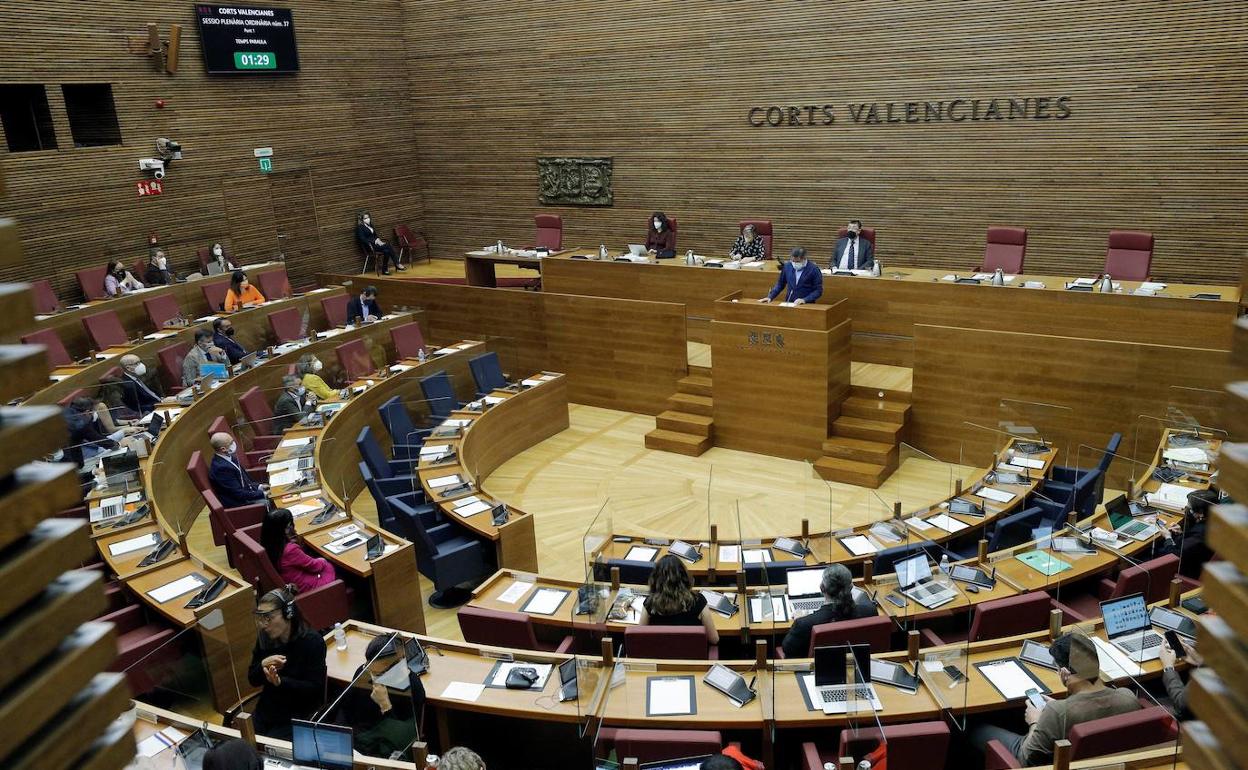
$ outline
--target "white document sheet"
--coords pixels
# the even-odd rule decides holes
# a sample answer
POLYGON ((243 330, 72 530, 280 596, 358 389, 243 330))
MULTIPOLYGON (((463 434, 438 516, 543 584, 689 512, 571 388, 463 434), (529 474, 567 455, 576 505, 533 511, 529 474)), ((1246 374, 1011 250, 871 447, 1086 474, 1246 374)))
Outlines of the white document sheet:
POLYGON ((514 582, 499 596, 498 600, 503 603, 514 604, 523 596, 534 586, 533 582, 512 581, 514 582))
POLYGON ((558 608, 569 594, 564 590, 548 588, 543 588, 538 590, 526 605, 525 612, 542 615, 552 615, 558 608))
POLYGON ((487 395, 488 396, 484 396, 482 400, 487 404, 492 405, 496 405, 506 400, 504 397, 491 396, 487 395))
POLYGON ((149 736, 138 744, 137 749, 138 755, 142 757, 152 757, 167 749, 174 747, 187 737, 186 733, 173 726, 169 726, 149 736))
POLYGON ((280 442, 279 447, 284 448, 292 448, 306 445, 311 443, 314 441, 314 437, 309 436, 309 437, 286 439, 280 442))
POLYGON ((322 510, 323 506, 318 503, 299 503, 288 507, 293 517, 298 517, 322 510))
POLYGON ((544 381, 535 379, 523 379, 521 384, 526 387, 534 387, 541 384, 544 381))
POLYGON ((451 474, 453 475, 431 478, 428 483, 431 488, 436 488, 453 486, 462 482, 458 474, 451 474))
POLYGON ((441 348, 434 351, 433 355, 448 355, 457 352, 457 348, 451 347, 441 348))
POLYGON ((651 561, 658 554, 658 549, 653 547, 643 546, 632 546, 624 558, 630 561, 651 561))
POLYGON ((1196 489, 1171 483, 1162 483, 1156 492, 1146 493, 1145 498, 1146 502, 1151 505, 1179 511, 1183 510, 1187 502, 1187 495, 1196 489))
POLYGON ((1098 637, 1092 637, 1093 642, 1097 649, 1099 664, 1103 679, 1118 679, 1130 676, 1139 676, 1143 673, 1141 667, 1135 663, 1124 653, 1108 642, 1098 637))
POLYGON ((741 550, 740 546, 730 545, 719 545, 718 562, 726 562, 739 563, 741 556, 741 550))
POLYGON ((484 684, 454 681, 449 683, 441 694, 441 698, 471 702, 475 702, 479 699, 485 688, 484 684))
POLYGON ((693 701, 692 680, 680 678, 657 678, 649 681, 648 696, 647 713, 652 716, 691 714, 693 701))
POLYGON ((454 507, 454 512, 461 517, 469 517, 490 510, 492 506, 484 502, 478 501, 465 506, 454 507))
POLYGON ((1017 455, 1009 460, 1008 465, 1030 469, 1043 469, 1044 465, 1044 461, 1038 459, 1018 456, 1017 455))
POLYGON ((879 551, 867 536, 859 535, 841 538, 841 542, 854 556, 860 556, 875 553, 879 551))
POLYGON ((471 419, 454 418, 445 420, 441 423, 441 427, 453 427, 462 428, 471 425, 472 421, 471 419))
POLYGON ((191 574, 146 592, 156 603, 164 603, 184 594, 199 590, 207 583, 197 574, 191 574))
POLYGON ((1163 453, 1164 459, 1179 462, 1193 464, 1204 464, 1209 462, 1209 457, 1205 450, 1198 447, 1180 447, 1176 448, 1165 449, 1163 453))
POLYGON ((760 564, 772 561, 770 549, 760 548, 762 549, 744 549, 743 554, 744 564, 760 564))
POLYGON ((540 691, 544 689, 553 668, 552 664, 545 664, 522 661, 513 661, 500 664, 488 684, 497 687, 505 687, 507 677, 511 670, 518 667, 527 667, 535 669, 538 675, 538 681, 526 689, 533 691, 540 691))
POLYGON ((771 596, 771 604, 770 613, 768 613, 764 604, 765 597, 753 597, 749 598, 750 606, 750 615, 748 620, 752 622, 760 621, 767 618, 773 618, 780 621, 788 620, 786 595, 771 596))
POLYGON ((960 531, 969 527, 969 525, 944 513, 940 513, 926 519, 927 523, 945 531, 950 533, 954 533, 960 531))
POLYGON ((1028 690, 1036 687, 1034 682, 1020 664, 1015 659, 1009 659, 977 667, 990 682, 999 689, 1007 699, 1023 698, 1028 690))
POLYGON ((983 487, 974 493, 978 497, 1003 504, 1011 502, 1016 496, 1016 494, 988 487, 983 487))
POLYGON ((1139 289, 1152 292, 1163 291, 1167 288, 1167 284, 1158 282, 1151 282, 1145 281, 1140 284, 1139 289))
POLYGON ((394 364, 389 367, 389 371, 392 373, 400 373, 411 370, 413 367, 408 365, 398 364, 394 364))
POLYGON ((912 516, 904 520, 906 525, 919 531, 924 531, 932 529, 932 525, 926 521, 916 516, 912 516))
POLYGON ((151 533, 117 542, 109 545, 109 551, 111 556, 116 557, 129 553, 154 547, 161 539, 159 533, 151 533))
POLYGON ((293 470, 285 470, 275 473, 269 472, 269 484, 274 487, 281 487, 295 484, 300 479, 300 472, 293 470))
POLYGON ((451 445, 447 444, 435 444, 422 446, 419 453, 422 458, 440 455, 447 452, 451 449, 451 445))

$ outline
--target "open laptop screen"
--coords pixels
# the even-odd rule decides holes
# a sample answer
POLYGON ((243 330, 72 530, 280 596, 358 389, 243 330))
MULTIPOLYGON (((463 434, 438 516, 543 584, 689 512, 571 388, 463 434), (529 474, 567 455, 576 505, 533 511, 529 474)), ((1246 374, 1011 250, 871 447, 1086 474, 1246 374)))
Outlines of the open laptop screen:
POLYGON ((324 723, 316 723, 300 720, 291 720, 293 756, 295 763, 332 770, 352 770, 353 745, 351 729, 324 723))
POLYGON ((896 563, 895 571, 901 588, 906 588, 932 575, 926 553, 921 553, 896 563))
POLYGON ((798 568, 788 570, 786 574, 787 592, 789 596, 809 596, 819 594, 824 567, 815 568, 798 568))
POLYGON ((1119 636, 1143 629, 1150 626, 1146 605, 1142 594, 1135 594, 1130 596, 1101 603, 1101 607, 1107 636, 1112 639, 1119 636))

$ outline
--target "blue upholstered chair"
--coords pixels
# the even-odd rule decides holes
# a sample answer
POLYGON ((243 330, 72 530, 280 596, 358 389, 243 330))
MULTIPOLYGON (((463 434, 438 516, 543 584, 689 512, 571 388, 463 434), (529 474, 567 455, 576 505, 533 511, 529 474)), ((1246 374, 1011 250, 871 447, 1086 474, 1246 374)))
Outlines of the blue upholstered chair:
POLYGON ((1058 502, 1064 502, 1070 498, 1073 493, 1075 483, 1084 475, 1097 471, 1101 473, 1100 483, 1096 493, 1099 499, 1103 491, 1103 481, 1110 465, 1120 446, 1122 439, 1122 433, 1114 433, 1109 440, 1104 453, 1099 459, 1095 467, 1091 469, 1083 469, 1075 467, 1053 466, 1050 479, 1044 482, 1043 491, 1046 497, 1058 502))
POLYGON ((400 397, 395 395, 377 408, 383 424, 391 439, 392 457, 396 459, 418 460, 422 441, 430 432, 430 428, 416 428, 400 397))
POLYGON ((419 379, 420 386, 425 399, 429 401, 429 410, 432 419, 439 422, 449 417, 452 411, 459 408, 461 404, 456 398, 450 377, 445 370, 439 370, 429 375, 419 379))
POLYGON ((415 544, 418 571, 434 583, 435 591, 429 598, 430 604, 438 609, 461 605, 470 598, 470 592, 457 590, 461 585, 478 582, 495 570, 480 541, 468 535, 458 526, 442 519, 432 508, 427 511, 411 506, 400 497, 393 497, 388 500, 397 525, 403 536, 415 544))
POLYGON ((415 460, 405 459, 387 460, 370 427, 364 425, 357 437, 356 443, 362 459, 371 472, 374 478, 380 481, 399 479, 411 489, 420 489, 419 479, 414 474, 415 460))
POLYGON ((410 507, 416 509, 434 511, 435 507, 429 503, 423 492, 419 487, 412 489, 407 479, 392 479, 380 481, 375 478, 366 463, 361 461, 358 468, 377 509, 379 522, 386 530, 402 536, 399 526, 395 522, 395 515, 390 504, 391 497, 401 499, 410 507))
POLYGON ((502 371, 498 357, 495 352, 489 352, 470 359, 469 364, 471 372, 476 384, 478 396, 483 396, 496 389, 506 387, 508 382, 502 371))

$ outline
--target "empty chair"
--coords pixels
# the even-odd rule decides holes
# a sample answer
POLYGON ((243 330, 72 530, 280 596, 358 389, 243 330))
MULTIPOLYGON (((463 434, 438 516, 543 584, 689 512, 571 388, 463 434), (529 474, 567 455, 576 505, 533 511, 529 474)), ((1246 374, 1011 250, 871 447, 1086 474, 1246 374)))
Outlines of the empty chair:
POLYGON ((924 645, 939 646, 956 642, 969 641, 973 642, 1019 635, 1047 629, 1053 604, 1049 595, 1043 591, 1032 591, 985 602, 975 606, 971 625, 966 635, 942 632, 938 634, 930 629, 921 629, 924 645))
POLYGON ((417 460, 423 439, 431 432, 429 428, 419 429, 415 427, 407 410, 399 396, 394 396, 377 408, 383 424, 391 439, 392 456, 397 459, 417 460))
POLYGON ((1019 227, 989 227, 987 231, 985 252, 982 264, 979 269, 980 272, 992 272, 999 268, 1006 274, 1018 274, 1023 272, 1027 235, 1027 229, 1019 227))
POLYGON ((350 381, 362 379, 373 373, 376 369, 364 340, 360 339, 355 339, 335 347, 335 353, 342 368, 346 379, 350 381))
POLYGON ((823 770, 826 763, 838 764, 841 757, 850 757, 860 760, 878 749, 882 743, 886 745, 887 766, 898 768, 923 768, 927 770, 943 770, 950 741, 950 730, 945 722, 939 720, 882 727, 870 726, 852 726, 842 731, 838 747, 829 748, 812 742, 802 743, 801 770, 823 770))
POLYGON ((625 628, 625 649, 628 657, 693 660, 718 659, 718 649, 709 642, 706 630, 703 626, 638 626, 625 628))
POLYGON ((1055 500, 1048 497, 1048 484, 1040 492, 1032 495, 1034 504, 1045 510, 1047 523, 1058 524, 1072 511, 1083 517, 1091 516, 1100 502, 1104 473, 1096 468, 1078 477, 1065 500, 1055 500))
POLYGON ((1151 232, 1111 230, 1109 235, 1104 269, 1104 273, 1115 279, 1141 281, 1149 281, 1154 244, 1154 236, 1151 232))
POLYGON ((77 271, 76 275, 85 297, 87 301, 92 301, 106 299, 107 295, 104 285, 104 280, 109 266, 105 265, 77 271))
POLYGON ((1045 526, 1049 521, 1045 508, 1033 506, 1001 518, 996 524, 991 535, 988 539, 988 553, 1009 549, 1032 540, 1034 530, 1045 526))
POLYGON ((25 344, 41 345, 45 347, 45 354, 49 368, 54 368, 73 365, 74 361, 69 354, 59 336, 53 328, 47 328, 21 336, 21 341, 25 344))
POLYGON ((629 728, 603 728, 601 743, 609 743, 614 747, 615 753, 620 762, 626 759, 635 759, 641 764, 721 753, 723 741, 720 731, 703 730, 651 729, 629 728))
POLYGON ((228 545, 228 534, 237 529, 260 524, 266 512, 266 505, 262 502, 229 508, 223 506, 213 490, 209 478, 209 461, 201 450, 193 450, 186 466, 186 471, 208 506, 210 527, 214 544, 218 546, 228 545))
POLYGON ((441 421, 447 419, 453 410, 460 408, 461 404, 456 397, 450 378, 445 370, 439 370, 429 375, 421 378, 419 382, 423 394, 428 403, 431 419, 441 421))
POLYGON ((272 270, 257 274, 256 278, 260 292, 269 301, 286 298, 291 295, 291 287, 285 268, 276 270, 272 270))
POLYGON ((485 609, 465 606, 457 610, 457 618, 464 640, 471 643, 559 653, 568 653, 572 651, 574 637, 566 636, 557 643, 540 641, 536 638, 532 621, 528 614, 485 609))
POLYGON ((171 293, 163 293, 144 300, 143 304, 147 315, 154 328, 158 330, 162 329, 168 321, 175 320, 181 316, 181 309, 175 296, 171 293))
POLYGON ((329 326, 332 327, 344 326, 347 322, 347 309, 350 299, 346 293, 335 295, 321 299, 320 303, 324 312, 329 326))
POLYGON ((425 349, 425 343, 422 330, 417 322, 412 322, 393 327, 390 332, 391 337, 396 349, 396 354, 399 360, 419 358, 421 351, 425 349))
POLYGON ((230 285, 230 280, 228 279, 199 281, 200 288, 206 302, 210 313, 213 313, 224 310, 224 306, 226 295, 230 285))
MULTIPOLYGON (((1178 722, 1164 707, 1156 706, 1126 713, 1080 723, 1071 728, 1066 737, 1071 742, 1070 759, 1073 761, 1121 753, 1173 741, 1178 734, 1178 722)), ((1004 770, 1023 766, 1001 741, 991 740, 985 748, 985 770, 1004 770)))
MULTIPOLYGON (((1043 492, 1046 497, 1058 502, 1064 502, 1070 498, 1074 491, 1075 482, 1084 475, 1089 473, 1093 470, 1062 466, 1054 466, 1051 470, 1051 476, 1043 483, 1043 492)), ((1103 453, 1098 456, 1094 453, 1080 452, 1086 460, 1089 456, 1096 460, 1095 470, 1100 471, 1102 487, 1104 478, 1121 444, 1123 434, 1115 432, 1111 436, 1103 453)))
POLYGON ((278 344, 295 341, 304 338, 303 317, 299 308, 291 307, 268 314, 267 320, 270 327, 278 344))
POLYGON ((603 561, 596 561, 593 566, 594 579, 602 583, 611 579, 611 573, 613 569, 618 569, 620 582, 628 584, 647 585, 656 563, 649 561, 618 559, 608 559, 603 561))
POLYGON ((495 567, 487 561, 485 550, 481 542, 469 535, 458 525, 441 519, 433 506, 425 505, 414 507, 402 496, 396 496, 387 500, 395 524, 402 536, 415 544, 416 558, 419 571, 434 584, 435 592, 428 597, 432 607, 445 608, 461 605, 472 597, 469 591, 455 590, 466 584, 475 584, 494 571, 495 567))
POLYGON ((367 463, 360 461, 358 467, 365 484, 377 507, 379 520, 383 527, 395 534, 405 537, 403 527, 396 522, 396 515, 391 506, 392 499, 402 500, 409 508, 421 514, 432 513, 437 521, 441 522, 441 515, 436 507, 428 503, 422 489, 403 484, 401 480, 392 479, 378 480, 374 477, 367 463))
POLYGON ((161 348, 157 350, 157 358, 159 362, 161 381, 168 393, 176 392, 182 388, 182 369, 183 361, 191 346, 190 342, 180 342, 161 348))
POLYGON ((368 465, 374 477, 380 481, 390 479, 401 479, 408 483, 410 489, 420 489, 419 479, 413 473, 417 461, 413 459, 405 459, 387 460, 370 426, 364 425, 357 436, 356 444, 362 460, 368 465))
POLYGON ((129 341, 126 332, 115 311, 105 311, 100 313, 93 314, 82 318, 82 323, 89 339, 90 339, 96 350, 102 351, 110 347, 126 345, 129 341))
POLYGON ((50 282, 46 278, 31 282, 36 315, 48 315, 60 312, 61 308, 60 302, 53 289, 50 282))
MULTIPOLYGON (((889 652, 892 647, 892 634, 894 627, 892 619, 886 615, 837 621, 814 626, 811 630, 809 649, 805 653, 807 657, 813 657, 815 648, 827 646, 849 644, 869 644, 872 653, 889 652)), ((784 650, 777 645, 777 657, 785 657, 784 650)))
POLYGON ((1100 616, 1100 602, 1142 593, 1146 603, 1160 602, 1168 598, 1171 582, 1177 574, 1179 563, 1178 557, 1172 553, 1162 556, 1121 569, 1116 579, 1102 578, 1096 586, 1096 591, 1076 595, 1069 591, 1059 594, 1059 599, 1054 601, 1054 606, 1073 618, 1077 623, 1100 616))
POLYGON ((773 237, 773 226, 771 220, 743 220, 738 223, 738 228, 743 229, 748 225, 753 225, 755 236, 762 240, 764 252, 764 259, 772 259, 773 237))
POLYGON ((545 214, 539 214, 534 217, 536 230, 535 239, 535 247, 544 248, 554 251, 562 249, 563 238, 562 219, 559 215, 545 214))
MULTIPOLYGON (((231 535, 235 566, 241 575, 256 587, 258 593, 283 588, 284 582, 259 541, 259 526, 238 530, 231 535)), ((350 599, 346 585, 340 578, 330 583, 308 591, 301 591, 295 597, 295 602, 310 625, 317 629, 325 629, 350 618, 350 599)))
POLYGON ((476 384, 478 396, 483 396, 494 390, 506 387, 508 382, 502 371, 497 352, 488 352, 474 357, 469 360, 469 367, 476 384))
POLYGON ((431 261, 430 249, 426 238, 406 225, 395 225, 394 230, 394 240, 399 246, 398 259, 399 263, 406 256, 410 264, 414 261, 416 252, 424 249, 426 261, 431 261))
POLYGON ((139 695, 156 688, 170 676, 184 653, 178 644, 169 644, 176 634, 175 630, 161 620, 151 621, 142 605, 132 604, 97 618, 98 622, 113 623, 116 636, 117 655, 107 669, 111 672, 124 672, 132 693, 139 695))
POLYGON ((253 433, 253 443, 256 448, 265 449, 272 451, 276 449, 281 440, 281 435, 275 431, 272 408, 259 387, 255 386, 246 391, 239 399, 239 405, 247 422, 251 425, 253 433))

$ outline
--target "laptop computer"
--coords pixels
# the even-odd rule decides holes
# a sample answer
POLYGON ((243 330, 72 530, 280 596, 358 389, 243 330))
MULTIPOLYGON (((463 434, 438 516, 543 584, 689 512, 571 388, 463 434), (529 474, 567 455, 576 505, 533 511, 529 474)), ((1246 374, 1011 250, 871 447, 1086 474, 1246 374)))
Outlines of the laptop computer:
POLYGON ((1152 629, 1146 604, 1142 593, 1100 603, 1107 639, 1116 647, 1128 655, 1133 662, 1142 662, 1157 659, 1160 654, 1163 637, 1152 629))
POLYGON ((101 459, 105 475, 109 480, 110 484, 124 483, 137 480, 139 467, 139 457, 134 451, 124 450, 102 455, 101 459))
POLYGON ((565 702, 578 699, 577 664, 576 659, 572 658, 560 663, 558 667, 560 686, 559 702, 565 702))
POLYGON ((811 614, 820 608, 825 601, 820 588, 824 566, 817 567, 789 569, 786 573, 786 600, 789 606, 790 616, 795 619, 811 614))
POLYGON ((866 710, 868 706, 875 711, 882 710, 882 705, 870 680, 870 647, 866 644, 853 644, 818 647, 814 649, 814 683, 813 694, 816 699, 815 706, 827 714, 847 714, 852 705, 854 710, 866 710), (846 681, 852 676, 853 682, 846 681))
POLYGON ((375 680, 388 688, 399 690, 405 690, 410 688, 410 675, 419 676, 429 669, 429 661, 428 654, 418 640, 414 638, 407 640, 404 644, 404 658, 395 664, 375 680))
POLYGON ((158 412, 153 412, 145 430, 152 438, 153 443, 158 438, 165 424, 162 415, 158 412))
POLYGON ((292 736, 292 757, 295 764, 322 770, 353 770, 353 734, 350 728, 324 723, 319 723, 302 720, 291 720, 292 736))
POLYGON ((921 552, 894 565, 901 593, 929 610, 955 600, 957 592, 949 586, 934 578, 926 553, 921 552))
POLYGON ((238 373, 246 370, 252 367, 257 358, 257 352, 253 352, 246 355, 237 362, 232 368, 233 372, 238 373))
POLYGON ((226 364, 214 362, 207 362, 199 365, 199 375, 204 381, 220 379, 227 379, 230 374, 229 370, 226 364))
POLYGON ((698 770, 706 760, 713 755, 701 755, 679 759, 658 761, 646 763, 639 766, 639 770, 698 770))
POLYGON ((1116 533, 1124 537, 1140 540, 1146 540, 1159 532, 1158 526, 1150 522, 1134 518, 1129 504, 1125 495, 1120 495, 1104 504, 1110 519, 1111 526, 1116 533))
POLYGON ((206 266, 206 276, 212 276, 223 274, 223 268, 216 260, 208 262, 206 266))
POLYGON ((633 256, 642 256, 648 253, 644 244, 627 244, 629 254, 633 256))

